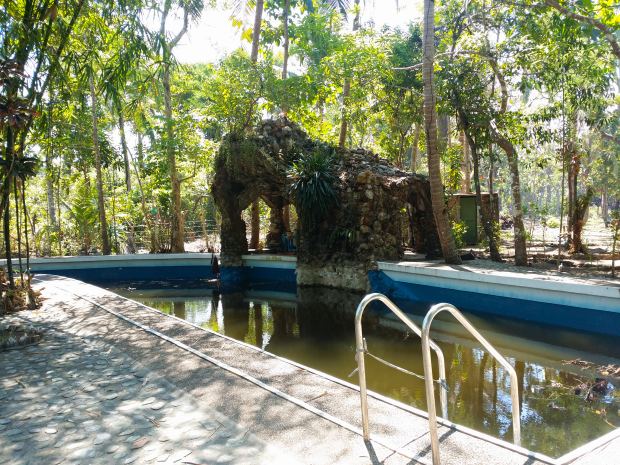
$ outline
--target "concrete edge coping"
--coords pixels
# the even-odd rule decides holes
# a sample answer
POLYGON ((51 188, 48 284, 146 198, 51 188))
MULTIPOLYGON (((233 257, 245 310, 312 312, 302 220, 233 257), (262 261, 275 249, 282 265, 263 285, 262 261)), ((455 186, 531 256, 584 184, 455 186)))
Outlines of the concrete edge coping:
MULTIPOLYGON (((29 261, 30 265, 76 264, 90 263, 128 262, 132 266, 139 266, 139 262, 146 261, 164 261, 168 262, 193 260, 211 260, 213 256, 219 257, 220 253, 187 252, 189 253, 161 254, 140 254, 102 255, 69 256, 53 257, 43 257, 31 258, 29 261)), ((284 263, 290 267, 290 264, 298 262, 296 256, 268 254, 261 254, 257 255, 242 255, 243 262, 267 262, 275 264, 279 262, 284 263)), ((15 267, 19 265, 19 258, 13 258, 12 261, 15 267)), ((0 259, 0 266, 6 266, 6 259, 0 259)), ((184 265, 184 263, 170 263, 171 266, 184 265)), ((26 262, 25 258, 22 258, 22 265, 26 262)))
POLYGON ((242 255, 242 264, 244 268, 265 268, 275 270, 294 270, 296 273, 297 265, 297 257, 295 256, 268 254, 259 254, 255 255, 242 255))
POLYGON ((567 465, 584 456, 594 451, 598 448, 607 444, 612 441, 617 439, 620 440, 620 427, 602 436, 589 442, 566 454, 555 460, 561 465, 567 465))
MULTIPOLYGON (((48 265, 56 263, 63 264, 78 263, 115 262, 120 262, 124 261, 133 262, 160 260, 164 261, 185 260, 211 260, 213 255, 219 256, 219 254, 192 252, 187 253, 169 254, 144 254, 104 255, 65 256, 59 257, 45 257, 31 258, 29 261, 31 265, 48 265)), ((19 265, 19 259, 17 258, 12 258, 13 265, 19 265)), ((6 266, 6 259, 0 259, 0 266, 6 266)), ((22 264, 25 264, 26 259, 22 257, 22 264)))
MULTIPOLYGON (((90 300, 89 298, 61 288, 51 283, 55 287, 63 291, 68 292, 144 330, 166 340, 192 353, 265 389, 357 434, 362 435, 360 429, 341 420, 308 404, 304 401, 293 397, 274 388, 231 366, 210 357, 188 346, 184 348, 184 344, 130 319, 113 310, 106 308, 106 306, 90 300)), ((169 318, 250 349, 296 367, 353 390, 359 393, 359 386, 353 384, 299 363, 271 353, 262 349, 205 328, 148 306, 129 298, 114 293, 101 288, 97 288, 113 294, 122 299, 169 318)), ((465 426, 454 423, 441 417, 437 417, 438 424, 445 427, 493 444, 516 453, 553 465, 562 465, 555 459, 544 454, 530 450, 465 426)), ((403 403, 368 389, 368 396, 420 417, 428 419, 428 413, 422 410, 403 403)), ((371 440, 412 460, 420 460, 420 458, 409 457, 397 448, 371 438, 371 440)), ((87 284, 75 279, 61 277, 82 284, 87 284)), ((41 279, 37 279, 46 284, 50 282, 41 279)))
POLYGON ((432 264, 428 262, 410 262, 404 263, 378 262, 378 271, 387 271, 401 273, 413 276, 417 275, 442 278, 458 281, 473 281, 478 283, 495 284, 514 287, 522 287, 575 294, 582 294, 591 296, 615 298, 620 299, 620 286, 615 286, 583 282, 565 277, 561 280, 551 278, 542 274, 522 274, 514 272, 486 269, 464 268, 463 270, 445 269, 442 265, 432 264))

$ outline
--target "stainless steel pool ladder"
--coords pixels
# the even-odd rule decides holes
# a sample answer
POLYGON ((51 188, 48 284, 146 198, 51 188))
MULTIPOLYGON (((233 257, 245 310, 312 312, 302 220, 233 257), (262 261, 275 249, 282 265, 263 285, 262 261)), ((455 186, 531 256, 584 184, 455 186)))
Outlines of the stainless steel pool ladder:
MULTIPOLYGON (((361 301, 357 308, 355 319, 356 345, 356 359, 358 364, 360 392, 362 416, 363 436, 365 440, 369 440, 369 423, 365 363, 364 355, 367 351, 366 341, 363 337, 362 328, 362 319, 364 311, 369 303, 373 301, 380 301, 386 305, 403 323, 417 335, 421 338, 422 334, 421 329, 414 323, 389 299, 385 295, 378 293, 372 293, 365 296, 361 301)), ((440 385, 440 398, 442 409, 442 415, 447 418, 447 399, 445 362, 442 350, 430 339, 426 342, 437 354, 440 377, 439 381, 440 385)), ((432 378, 431 381, 430 379, 432 393, 432 378)), ((400 370, 400 367, 394 367, 400 370)))
POLYGON ((462 314, 457 308, 450 304, 442 303, 432 306, 426 315, 421 329, 410 320, 392 301, 382 294, 378 293, 372 293, 365 296, 357 307, 355 321, 356 343, 356 358, 358 363, 363 432, 364 439, 369 441, 369 425, 364 355, 367 351, 366 343, 362 333, 362 318, 364 310, 370 302, 377 300, 382 302, 403 322, 422 339, 422 345, 425 387, 428 412, 429 428, 433 465, 440 465, 439 442, 438 436, 433 374, 430 349, 435 351, 438 358, 440 393, 440 399, 443 417, 447 419, 447 401, 445 363, 442 351, 430 338, 430 330, 432 322, 437 314, 443 311, 449 311, 457 320, 504 368, 509 374, 511 381, 512 414, 514 443, 519 446, 521 441, 520 420, 520 414, 517 376, 513 367, 475 328, 462 314))
POLYGON ((513 433, 514 443, 520 446, 520 413, 517 375, 513 367, 474 327, 452 304, 440 303, 431 307, 424 319, 422 327, 422 345, 425 385, 428 410, 429 430, 431 442, 433 465, 440 465, 439 443, 435 407, 435 401, 432 377, 433 373, 430 350, 435 344, 430 338, 430 330, 432 322, 436 315, 443 311, 451 313, 457 320, 504 368, 510 374, 512 409, 513 433))

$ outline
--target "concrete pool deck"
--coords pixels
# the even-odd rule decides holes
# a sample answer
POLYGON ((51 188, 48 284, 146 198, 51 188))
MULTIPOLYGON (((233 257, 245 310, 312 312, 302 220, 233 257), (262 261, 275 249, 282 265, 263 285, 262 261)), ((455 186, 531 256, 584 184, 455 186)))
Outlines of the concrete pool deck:
MULTIPOLYGON (((80 442, 79 452, 65 457, 66 463, 156 463, 160 458, 162 463, 218 463, 399 464, 430 463, 427 419, 423 412, 388 401, 380 396, 369 398, 372 443, 365 444, 360 434, 359 393, 354 387, 275 356, 160 313, 97 287, 59 276, 38 276, 36 284, 45 299, 43 309, 19 314, 28 320, 46 326, 49 330, 43 342, 24 350, 25 357, 11 357, 16 351, 0 353, 0 371, 10 366, 10 377, 2 381, 10 394, 0 394, 0 418, 10 420, 0 425, 0 463, 53 463, 36 459, 39 455, 80 442), (62 420, 37 417, 40 425, 15 407, 16 398, 22 397, 24 408, 32 409, 39 389, 51 396, 56 382, 63 387, 62 392, 78 392, 76 396, 62 397, 61 413, 73 408, 95 418, 83 439, 71 439, 71 429, 62 420), (99 404, 84 386, 110 380, 111 392, 99 404), (23 432, 47 439, 36 443, 40 448, 8 448, 23 432), (126 412, 124 428, 140 431, 138 438, 119 440, 121 431, 113 429, 120 412, 126 412), (118 443, 126 445, 111 453, 126 454, 113 461, 97 443, 97 434, 106 434, 108 448, 118 443), (66 442, 50 440, 45 432, 47 428, 69 438, 66 442), (72 373, 72 377, 57 376, 53 371, 58 366, 72 373), (177 435, 174 443, 160 440, 173 432, 177 435), (139 422, 145 411, 155 421, 139 422), (157 410, 147 407, 151 403, 161 407, 157 410), (89 360, 81 360, 81 354, 89 354, 89 360), (183 412, 194 415, 185 421, 183 412), (61 351, 69 346, 70 356, 61 351), (156 388, 151 392, 146 390, 151 384, 156 388), (143 377, 134 376, 134 369, 143 377)), ((461 427, 440 427, 442 464, 548 464, 571 463, 535 454, 461 427)), ((620 437, 612 434, 602 440, 595 451, 585 450, 570 459, 585 462, 596 455, 596 463, 604 465, 604 457, 615 459, 620 437)))

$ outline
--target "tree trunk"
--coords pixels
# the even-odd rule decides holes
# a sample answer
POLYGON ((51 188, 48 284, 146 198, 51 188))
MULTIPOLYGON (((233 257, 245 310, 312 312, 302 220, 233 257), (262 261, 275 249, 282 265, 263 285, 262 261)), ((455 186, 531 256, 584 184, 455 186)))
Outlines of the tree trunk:
POLYGON ((92 128, 93 150, 95 162, 96 178, 97 199, 100 227, 100 232, 102 244, 102 253, 109 256, 111 252, 111 247, 108 234, 108 228, 105 209, 105 205, 103 185, 100 148, 99 146, 98 133, 97 99, 94 80, 94 75, 89 76, 91 104, 92 122, 92 128))
MULTIPOLYGON (((62 187, 62 180, 61 171, 59 168, 59 173, 56 184, 56 189, 55 193, 56 203, 58 210, 57 224, 58 232, 58 254, 62 256, 63 252, 62 242, 63 238, 62 215, 61 193, 62 187)), ((61 155, 60 166, 63 166, 64 161, 61 155)))
MULTIPOLYGON (((52 115, 51 104, 48 111, 48 126, 47 130, 48 144, 48 149, 46 152, 45 166, 46 174, 46 189, 47 197, 48 217, 49 221, 48 228, 55 228, 57 223, 56 216, 56 211, 54 199, 53 172, 53 167, 52 162, 54 155, 54 147, 53 145, 54 141, 52 137, 52 115)), ((49 238, 46 247, 50 251, 49 238)))
POLYGON ((436 100, 434 86, 434 57, 435 53, 434 14, 434 0, 424 0, 424 9, 423 54, 424 114, 428 164, 432 206, 443 255, 446 263, 460 264, 461 260, 455 246, 454 240, 450 226, 444 196, 444 190, 441 177, 440 160, 437 143, 436 100))
POLYGON ((256 63, 258 59, 259 45, 261 30, 262 17, 264 6, 264 0, 256 0, 254 24, 252 39, 251 60, 254 63, 256 63))
MULTIPOLYGON (((119 125, 119 130, 121 142, 121 147, 123 155, 125 180, 126 191, 129 197, 132 189, 131 180, 131 170, 125 131, 125 120, 122 111, 122 107, 117 109, 118 113, 119 125)), ((134 225, 130 218, 128 226, 127 243, 127 252, 133 255, 136 251, 134 235, 134 225)))
MULTIPOLYGON (((348 126, 346 111, 347 106, 351 88, 351 82, 350 78, 345 78, 343 87, 342 100, 341 123, 340 131, 339 136, 339 147, 344 149, 346 141, 348 126)), ((360 0, 355 0, 356 14, 353 24, 353 32, 357 31, 360 27, 360 11, 359 6, 360 0)))
MULTIPOLYGON (((495 122, 491 121, 489 128, 489 132, 492 140, 506 153, 511 174, 511 185, 513 201, 514 243, 515 251, 515 264, 518 266, 527 266, 527 260, 526 236, 523 221, 523 214, 517 153, 512 142, 502 135, 497 129, 495 122)), ((505 114, 507 110, 509 96, 506 81, 496 60, 490 57, 489 62, 500 85, 501 93, 502 96, 500 114, 505 114)))
POLYGON ((473 163, 474 177, 473 175, 476 197, 476 202, 480 209, 480 213, 484 232, 489 242, 489 248, 491 259, 497 262, 501 262, 502 260, 497 244, 497 238, 494 231, 493 222, 492 211, 489 211, 489 204, 483 202, 481 192, 479 169, 479 158, 478 148, 470 135, 466 132, 466 137, 473 163))
MULTIPOLYGON (((141 176, 137 166, 142 164, 138 161, 138 164, 134 161, 133 165, 140 194, 141 205, 142 211, 146 225, 149 230, 150 238, 150 253, 157 253, 159 250, 159 244, 158 237, 154 223, 151 219, 150 214, 147 207, 146 200, 141 180, 141 176)), ((144 159, 143 158, 143 151, 142 136, 139 131, 137 135, 138 139, 137 149, 138 155, 138 160, 144 159)))
POLYGON ((144 166, 144 149, 143 138, 142 134, 139 130, 137 133, 137 161, 140 168, 141 170, 144 166))
POLYGON ((10 227, 10 192, 8 193, 3 193, 3 220, 5 255, 7 271, 7 276, 9 280, 10 289, 15 287, 12 259, 10 227))
POLYGON ((573 212, 573 217, 572 221, 573 225, 572 236, 570 240, 570 253, 588 253, 587 247, 583 244, 582 233, 587 220, 586 219, 589 206, 594 193, 592 188, 589 186, 585 194, 577 197, 573 212))
POLYGON ((396 163, 397 167, 402 170, 404 167, 404 155, 405 149, 404 145, 406 136, 406 134, 401 132, 399 135, 399 145, 397 158, 396 163))
POLYGON ((170 251, 173 253, 182 253, 185 251, 184 246, 184 220, 181 208, 181 181, 177 170, 176 161, 176 155, 172 141, 174 137, 172 114, 172 109, 170 83, 170 68, 169 59, 164 59, 163 80, 165 111, 166 127, 166 148, 170 175, 171 189, 171 246, 170 251))
MULTIPOLYGON (((290 0, 285 0, 283 15, 283 56, 282 79, 286 80, 288 77, 289 43, 289 33, 288 22, 290 10, 290 0)), ((291 231, 290 222, 290 205, 286 204, 283 208, 282 216, 286 233, 291 231)), ((286 102, 281 109, 285 117, 286 116, 288 109, 286 102)))
POLYGON ((131 170, 125 131, 125 122, 124 117, 122 113, 122 109, 118 107, 119 130, 121 143, 121 147, 123 156, 124 164, 124 170, 126 190, 129 194, 132 190, 131 179, 131 170))
POLYGON ((615 271, 615 266, 616 248, 617 244, 620 234, 620 218, 614 218, 611 223, 612 230, 613 234, 612 243, 612 257, 611 274, 614 278, 616 274, 615 271))
POLYGON ((5 160, 11 162, 3 168, 2 193, 1 191, 3 219, 3 226, 6 266, 7 268, 7 276, 9 280, 9 287, 14 290, 15 286, 13 266, 12 261, 10 215, 10 204, 12 172, 15 154, 15 134, 12 125, 6 125, 5 148, 5 160))
MULTIPOLYGON (((252 63, 257 63, 258 57, 261 28, 262 16, 264 5, 264 0, 257 0, 256 2, 254 24, 252 40, 251 59, 252 63)), ((258 250, 260 238, 260 212, 259 199, 257 199, 252 203, 251 210, 251 221, 250 225, 251 233, 249 248, 258 250)))
POLYGON ((347 102, 350 94, 351 84, 350 79, 346 78, 344 83, 342 95, 341 125, 339 135, 339 148, 344 149, 346 143, 348 124, 346 113, 347 102))
POLYGON ((601 192, 601 215, 603 220, 606 227, 608 227, 609 221, 608 193, 608 188, 607 179, 604 179, 604 183, 601 192))
MULTIPOLYGON (((290 9, 290 0, 285 0, 283 15, 283 56, 282 79, 286 80, 288 76, 288 72, 289 48, 289 34, 288 21, 290 9)), ((286 114, 286 109, 283 109, 285 114, 286 114)))
POLYGON ((575 147, 574 144, 570 144, 572 148, 571 153, 567 154, 570 158, 568 173, 568 212, 567 225, 569 253, 578 253, 585 250, 582 241, 581 234, 582 228, 577 224, 581 221, 580 216, 585 215, 585 211, 582 212, 579 206, 578 185, 578 178, 581 167, 581 155, 575 147))
POLYGON ((17 253, 18 263, 20 278, 20 283, 22 287, 24 283, 24 271, 22 261, 22 243, 21 239, 23 222, 21 220, 20 205, 18 191, 18 178, 14 176, 13 181, 13 188, 15 208, 16 239, 17 245, 17 253))
POLYGON ((46 194, 47 198, 47 204, 48 222, 46 236, 46 242, 43 248, 43 254, 48 256, 51 255, 51 241, 49 231, 57 228, 56 209, 54 196, 53 173, 53 167, 52 163, 53 155, 53 140, 51 136, 51 108, 49 114, 50 116, 48 122, 48 148, 46 152, 45 165, 46 194))
POLYGON ((526 237, 525 228, 523 222, 523 211, 522 206, 518 160, 516 151, 512 142, 499 133, 493 123, 490 127, 490 133, 493 140, 506 154, 511 175, 511 186, 513 201, 514 242, 515 252, 515 265, 520 266, 527 266, 527 258, 526 237))
POLYGON ((463 131, 461 131, 460 136, 460 141, 463 148, 463 161, 461 167, 462 174, 461 183, 461 191, 464 193, 471 194, 471 160, 469 144, 463 131))
MULTIPOLYGON (((56 210, 54 198, 54 190, 53 181, 51 173, 47 172, 46 175, 46 190, 47 202, 48 222, 48 226, 46 236, 46 243, 43 249, 43 254, 47 256, 51 255, 51 239, 49 233, 50 229, 56 229, 57 222, 56 219, 56 210)), ((46 166, 49 166, 49 162, 46 157, 46 166)))
POLYGON ((573 228, 574 208, 576 203, 577 187, 577 175, 579 171, 579 167, 577 163, 577 156, 572 143, 567 143, 567 149, 564 154, 565 158, 568 162, 567 179, 568 194, 567 205, 567 228, 569 247, 570 245, 573 228))
POLYGON ((250 222, 251 236, 249 246, 250 249, 259 249, 260 241, 260 200, 256 199, 251 206, 251 224, 250 222))
POLYGON ((412 173, 416 173, 418 161, 419 151, 419 146, 420 125, 417 123, 415 123, 414 135, 414 139, 412 147, 411 169, 412 173))
POLYGON ((444 153, 448 147, 449 133, 449 116, 441 114, 437 116, 438 134, 438 149, 440 154, 444 153))

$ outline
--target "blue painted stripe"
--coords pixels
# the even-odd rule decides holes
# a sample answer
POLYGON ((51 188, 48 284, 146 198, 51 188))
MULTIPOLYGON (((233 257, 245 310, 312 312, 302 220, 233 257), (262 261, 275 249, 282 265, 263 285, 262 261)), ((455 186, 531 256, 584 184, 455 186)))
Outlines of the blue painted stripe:
POLYGON ((620 336, 620 313, 578 308, 569 306, 529 300, 522 298, 499 297, 497 296, 447 288, 395 281, 380 271, 370 271, 369 276, 372 291, 383 293, 393 300, 411 302, 415 305, 430 304, 445 302, 450 303, 462 310, 478 314, 483 313, 572 329, 616 336, 620 336))
POLYGON ((211 270, 211 266, 147 266, 117 267, 93 268, 67 269, 39 269, 34 273, 39 273, 54 274, 81 280, 86 282, 95 284, 100 283, 108 283, 132 281, 159 280, 171 280, 186 279, 190 280, 203 279, 211 279, 214 277, 211 270))

